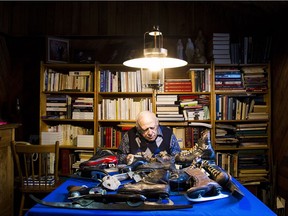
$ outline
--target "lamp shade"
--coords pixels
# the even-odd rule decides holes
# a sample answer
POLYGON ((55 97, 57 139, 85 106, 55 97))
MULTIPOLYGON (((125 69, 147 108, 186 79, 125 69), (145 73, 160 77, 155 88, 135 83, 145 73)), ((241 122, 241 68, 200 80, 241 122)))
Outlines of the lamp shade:
POLYGON ((187 65, 187 62, 181 59, 167 57, 168 52, 167 50, 163 48, 163 38, 162 34, 159 30, 159 27, 154 27, 153 31, 144 33, 144 49, 143 51, 144 57, 140 58, 131 59, 126 61, 123 63, 125 66, 137 68, 146 68, 152 71, 158 71, 162 69, 180 67, 187 65), (146 41, 146 35, 152 36, 153 38, 153 44, 154 44, 153 48, 147 48, 145 47, 146 41))

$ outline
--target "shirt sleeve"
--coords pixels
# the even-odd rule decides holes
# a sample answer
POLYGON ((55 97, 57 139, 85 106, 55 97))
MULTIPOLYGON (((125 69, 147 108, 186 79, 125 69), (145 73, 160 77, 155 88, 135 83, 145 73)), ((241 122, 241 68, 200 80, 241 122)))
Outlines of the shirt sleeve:
POLYGON ((177 139, 175 135, 172 133, 171 137, 170 146, 170 152, 171 156, 175 156, 177 154, 181 152, 181 149, 177 139))
POLYGON ((118 149, 119 150, 118 159, 119 163, 126 163, 126 158, 129 153, 130 153, 129 140, 128 132, 126 132, 123 136, 119 146, 118 149))

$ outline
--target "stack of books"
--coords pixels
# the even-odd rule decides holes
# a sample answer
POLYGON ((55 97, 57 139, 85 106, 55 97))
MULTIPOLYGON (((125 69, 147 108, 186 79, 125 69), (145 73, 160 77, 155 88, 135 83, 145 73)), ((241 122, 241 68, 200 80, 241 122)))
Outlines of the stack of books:
POLYGON ((77 147, 94 147, 94 135, 77 135, 77 147))
POLYGON ((72 105, 72 119, 93 119, 94 117, 94 98, 80 97, 74 99, 72 105))
POLYGON ((59 118, 64 119, 71 118, 71 97, 67 95, 47 95, 46 100, 46 116, 42 116, 42 118, 59 118))
POLYGON ((243 71, 244 85, 247 92, 263 92, 267 91, 268 87, 268 83, 267 74, 264 68, 262 67, 243 67, 242 70, 243 71))
POLYGON ((235 68, 216 68, 215 71, 215 90, 222 91, 227 91, 225 90, 232 91, 238 91, 245 92, 245 89, 243 83, 242 73, 239 69, 235 68))
POLYGON ((160 122, 161 121, 184 121, 184 116, 180 112, 178 100, 178 96, 176 95, 157 95, 156 98, 156 114, 160 122))
POLYGON ((256 123, 238 124, 236 126, 239 136, 239 147, 259 147, 261 148, 266 147, 268 146, 267 141, 267 130, 268 124, 264 122, 257 123, 256 121, 256 123))
POLYGON ((49 144, 47 145, 51 144, 55 144, 57 140, 58 142, 59 140, 59 145, 63 144, 64 139, 63 137, 63 133, 60 131, 56 132, 41 132, 41 143, 42 145, 49 144))
POLYGON ((179 98, 180 104, 185 120, 209 120, 210 118, 209 104, 210 102, 209 95, 180 95, 179 98))
POLYGON ((230 34, 228 33, 213 33, 212 44, 212 56, 211 56, 214 61, 215 64, 231 64, 230 51, 230 34))
POLYGON ((265 155, 265 150, 243 150, 238 153, 238 165, 239 177, 258 177, 261 179, 267 177, 268 173, 266 170, 267 170, 268 163, 267 158, 268 160, 266 153, 265 155))
POLYGON ((253 100, 251 102, 249 113, 248 112, 247 119, 250 120, 268 120, 269 116, 269 111, 268 106, 264 97, 260 96, 253 98, 253 100))
POLYGON ((235 134, 236 127, 232 125, 228 124, 216 124, 216 137, 215 142, 217 146, 228 147, 237 147, 239 141, 235 134))
POLYGON ((164 84, 164 92, 191 92, 192 90, 192 86, 191 79, 165 79, 164 84))

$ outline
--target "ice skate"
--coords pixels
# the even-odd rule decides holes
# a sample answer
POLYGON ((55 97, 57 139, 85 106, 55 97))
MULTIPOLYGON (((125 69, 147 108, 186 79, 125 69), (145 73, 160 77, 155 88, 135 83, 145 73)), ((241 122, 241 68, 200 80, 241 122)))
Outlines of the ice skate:
POLYGON ((133 183, 129 183, 122 186, 124 187, 119 188, 117 192, 117 193, 122 194, 140 194, 148 198, 149 199, 157 199, 155 200, 162 199, 167 199, 169 196, 170 188, 168 184, 154 183, 145 181, 139 181, 141 182, 133 183))
POLYGON ((210 130, 204 130, 201 135, 201 137, 198 141, 193 148, 187 151, 183 151, 176 155, 175 158, 175 163, 181 165, 183 166, 181 167, 187 167, 191 165, 194 162, 200 159, 207 160, 215 160, 215 153, 213 148, 211 144, 210 135, 210 130))
POLYGON ((203 172, 202 172, 200 168, 196 168, 190 167, 189 168, 185 168, 185 172, 193 179, 193 186, 187 190, 185 195, 188 200, 195 202, 200 202, 214 200, 220 199, 228 197, 228 195, 222 193, 222 187, 215 181, 211 179, 203 172))
POLYGON ((171 177, 170 175, 169 183, 171 191, 174 191, 181 192, 185 191, 191 187, 192 187, 193 183, 193 181, 187 173, 182 169, 180 170, 175 170, 171 172, 171 177))
POLYGON ((215 181, 225 189, 228 189, 235 198, 241 199, 244 195, 238 187, 233 183, 231 179, 232 177, 223 169, 214 163, 210 163, 209 161, 203 160, 201 166, 209 175, 210 178, 215 181))

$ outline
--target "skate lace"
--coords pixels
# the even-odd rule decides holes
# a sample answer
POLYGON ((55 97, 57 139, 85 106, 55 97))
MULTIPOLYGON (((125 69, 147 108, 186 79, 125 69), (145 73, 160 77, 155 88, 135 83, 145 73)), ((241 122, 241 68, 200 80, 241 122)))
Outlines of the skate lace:
POLYGON ((207 170, 209 172, 214 176, 216 177, 222 172, 216 169, 210 165, 209 166, 209 162, 208 161, 204 161, 203 164, 204 166, 207 170))

